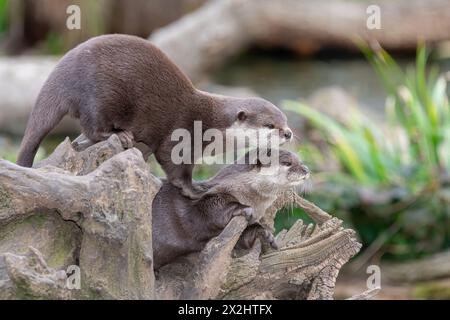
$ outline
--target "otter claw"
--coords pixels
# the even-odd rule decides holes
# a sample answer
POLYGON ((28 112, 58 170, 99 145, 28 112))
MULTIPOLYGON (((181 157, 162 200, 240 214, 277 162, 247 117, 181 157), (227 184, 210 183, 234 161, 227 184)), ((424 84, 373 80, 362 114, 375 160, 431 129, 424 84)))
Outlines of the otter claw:
POLYGON ((122 131, 118 133, 117 134, 117 135, 119 139, 122 144, 122 146, 126 149, 132 148, 134 144, 134 137, 132 133, 128 131, 122 131))
POLYGON ((72 143, 74 150, 79 151, 85 150, 87 148, 95 144, 94 143, 94 142, 85 136, 85 134, 82 134, 76 138, 72 143))

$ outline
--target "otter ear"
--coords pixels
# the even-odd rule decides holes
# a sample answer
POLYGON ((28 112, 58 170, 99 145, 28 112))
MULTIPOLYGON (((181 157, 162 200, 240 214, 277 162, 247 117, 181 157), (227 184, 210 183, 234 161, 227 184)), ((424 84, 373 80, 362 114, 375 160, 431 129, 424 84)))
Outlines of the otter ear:
POLYGON ((237 118, 240 121, 245 121, 247 119, 247 115, 245 111, 240 111, 239 113, 238 111, 237 118))

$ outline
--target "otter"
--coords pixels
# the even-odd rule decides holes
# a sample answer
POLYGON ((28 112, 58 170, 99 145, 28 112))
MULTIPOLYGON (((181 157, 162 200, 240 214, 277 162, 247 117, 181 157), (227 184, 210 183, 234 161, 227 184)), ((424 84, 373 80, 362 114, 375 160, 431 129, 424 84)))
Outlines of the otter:
POLYGON ((126 149, 138 143, 143 143, 147 147, 146 157, 153 153, 165 172, 169 181, 174 185, 182 189, 184 195, 193 197, 195 193, 192 181, 192 170, 196 159, 192 159, 191 163, 174 164, 171 159, 171 150, 177 142, 171 140, 171 135, 175 129, 183 128, 190 131, 192 136, 194 121, 202 121, 202 129, 215 128, 224 131, 228 128, 246 128, 276 130, 271 132, 279 135, 281 144, 291 139, 292 133, 288 126, 286 117, 275 105, 261 98, 238 98, 207 93, 196 89, 186 75, 160 50, 150 42, 134 36, 114 34, 95 37, 90 39, 71 50, 61 59, 42 87, 28 121, 18 158, 17 164, 27 167, 32 166, 36 152, 43 139, 61 120, 66 114, 79 119, 84 134, 93 143, 106 139, 113 134, 117 134, 126 149))
POLYGON ((241 215, 245 216, 249 222, 249 227, 245 230, 238 243, 244 248, 252 246, 257 237, 268 242, 276 249, 276 244, 272 233, 265 227, 257 222, 264 216, 264 211, 273 204, 278 193, 299 185, 309 177, 309 170, 294 153, 284 150, 279 150, 279 164, 274 167, 271 176, 263 171, 265 165, 258 159, 252 163, 248 160, 248 153, 245 161, 238 161, 221 169, 215 176, 208 180, 195 182, 202 185, 209 191, 197 200, 192 200, 182 196, 178 189, 165 180, 152 203, 152 217, 154 265, 156 269, 172 261, 176 258, 189 253, 201 251, 209 240, 219 234, 234 216, 241 215))

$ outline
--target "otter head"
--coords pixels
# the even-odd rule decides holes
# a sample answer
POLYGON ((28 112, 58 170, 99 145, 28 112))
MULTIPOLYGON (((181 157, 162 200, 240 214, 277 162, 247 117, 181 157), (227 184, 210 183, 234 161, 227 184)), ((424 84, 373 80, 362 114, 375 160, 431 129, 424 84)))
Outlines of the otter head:
POLYGON ((301 162, 297 155, 289 151, 281 149, 268 149, 264 157, 260 154, 257 155, 256 164, 253 165, 257 173, 259 181, 271 184, 276 188, 280 190, 286 189, 300 185, 309 178, 310 174, 308 167, 301 162))
POLYGON ((277 107, 268 101, 260 98, 242 98, 233 100, 235 115, 234 122, 231 127, 231 134, 238 138, 246 137, 250 147, 260 147, 263 145, 270 145, 274 142, 274 148, 292 140, 293 136, 292 130, 288 127, 286 115, 277 107))
POLYGON ((279 161, 278 170, 280 177, 280 183, 290 187, 299 185, 301 184, 310 177, 310 172, 307 166, 302 163, 296 154, 285 150, 278 150, 279 154, 279 161))
POLYGON ((210 180, 203 182, 203 186, 208 190, 204 195, 204 197, 219 193, 230 194, 236 198, 240 203, 252 206, 256 200, 261 205, 269 199, 272 201, 277 197, 279 193, 297 187, 310 177, 309 169, 302 164, 297 155, 287 150, 276 149, 267 151, 264 156, 257 150, 253 150, 248 152, 234 163, 223 168, 210 180), (271 159, 276 161, 267 161, 267 156, 271 159))

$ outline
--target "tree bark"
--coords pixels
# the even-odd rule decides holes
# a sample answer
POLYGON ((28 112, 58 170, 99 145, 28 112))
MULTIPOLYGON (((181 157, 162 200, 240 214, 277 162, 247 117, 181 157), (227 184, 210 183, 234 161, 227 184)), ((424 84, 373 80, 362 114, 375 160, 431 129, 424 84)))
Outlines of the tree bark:
MULTIPOLYGON (((112 155, 123 150, 117 137, 113 136, 108 141, 102 142, 82 152, 78 153, 73 150, 67 139, 47 161, 51 165, 35 168, 24 168, 0 159, 0 227, 19 219, 23 219, 38 212, 57 212, 65 222, 75 224, 81 231, 81 240, 74 261, 78 261, 84 286, 75 296, 81 298, 95 297, 121 299, 148 299, 154 297, 154 277, 152 268, 151 223, 151 202, 157 191, 157 187, 138 149, 133 149, 112 155), (95 157, 85 157, 95 149, 95 157)), ((39 272, 45 265, 43 256, 38 270, 27 270, 23 265, 30 256, 19 258, 12 253, 6 253, 4 260, 9 277, 14 285, 20 288, 19 293, 23 297, 23 282, 28 283, 35 280, 32 271, 39 272)), ((27 287, 26 296, 41 297, 41 292, 32 286, 27 287)), ((53 272, 45 271, 50 279, 41 275, 43 288, 51 282, 53 272)), ((33 248, 33 256, 39 256, 33 248)), ((21 238, 14 241, 20 242, 21 238)))
MULTIPOLYGON (((281 231, 278 235, 279 250, 266 249, 258 240, 250 251, 233 249, 248 224, 244 217, 234 217, 218 237, 211 239, 201 252, 188 255, 158 270, 156 277, 153 270, 151 216, 152 201, 160 186, 160 181, 152 175, 140 152, 135 148, 124 151, 117 136, 113 135, 110 139, 86 148, 77 144, 77 150, 67 138, 49 158, 39 163, 33 168, 24 168, 0 159, 0 298, 19 299, 23 298, 42 299, 207 299, 332 299, 336 278, 340 269, 360 248, 353 231, 342 227, 342 221, 327 214, 311 203, 292 193, 282 194, 264 218, 273 225, 275 214, 280 207, 293 203, 303 208, 317 224, 306 225, 300 219, 288 230, 281 231), (67 285, 68 275, 67 268, 72 264, 77 264, 81 271, 81 289, 71 291, 67 285), (30 223, 38 232, 26 232, 30 223), (58 248, 58 260, 49 248, 58 248), (68 226, 62 234, 57 232, 63 224, 68 226), (41 233, 50 234, 47 238, 37 238, 41 233)), ((371 297, 375 293, 371 292, 360 297, 371 297)))

